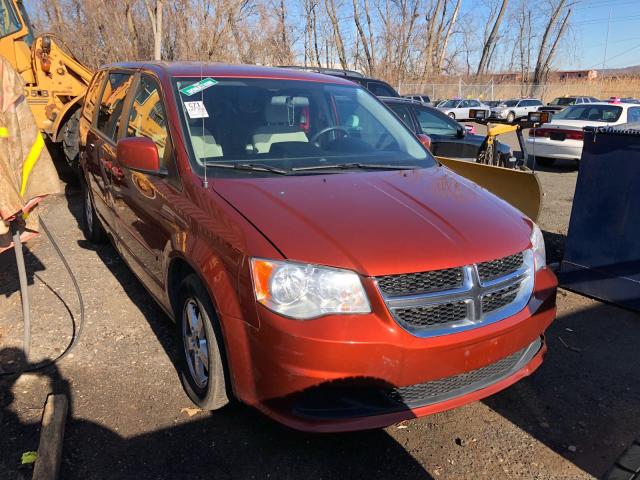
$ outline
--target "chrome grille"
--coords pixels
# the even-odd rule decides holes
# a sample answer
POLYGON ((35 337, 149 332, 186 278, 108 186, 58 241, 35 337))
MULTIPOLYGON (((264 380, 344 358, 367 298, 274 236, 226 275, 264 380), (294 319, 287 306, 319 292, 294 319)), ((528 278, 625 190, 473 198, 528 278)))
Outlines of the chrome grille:
POLYGON ((539 350, 542 344, 540 339, 537 339, 527 347, 508 356, 496 362, 481 368, 453 376, 410 386, 395 388, 388 393, 391 398, 410 407, 422 406, 438 402, 483 388, 507 377, 527 364, 539 350))
POLYGON ((418 327, 425 327, 449 323, 462 320, 467 317, 467 307, 465 302, 462 301, 458 302, 451 302, 420 307, 407 308, 394 310, 395 318, 408 325, 418 327))
POLYGON ((477 266, 479 276, 481 281, 485 282, 507 275, 516 271, 522 267, 524 260, 522 252, 499 259, 480 263, 477 266))
POLYGON ((528 302, 533 290, 533 253, 529 250, 499 259, 474 265, 435 271, 400 275, 392 275, 375 278, 377 285, 392 316, 404 329, 417 336, 425 337, 443 335, 470 329, 486 324, 501 320, 522 310, 528 302))
POLYGON ((499 309, 509 304, 515 300, 520 286, 519 284, 514 284, 507 287, 490 293, 482 297, 482 312, 491 312, 499 309))
POLYGON ((382 292, 387 295, 400 295, 417 294, 427 292, 431 292, 455 288, 462 286, 463 278, 463 268, 452 268, 442 270, 396 275, 383 276, 377 278, 378 286, 382 292))

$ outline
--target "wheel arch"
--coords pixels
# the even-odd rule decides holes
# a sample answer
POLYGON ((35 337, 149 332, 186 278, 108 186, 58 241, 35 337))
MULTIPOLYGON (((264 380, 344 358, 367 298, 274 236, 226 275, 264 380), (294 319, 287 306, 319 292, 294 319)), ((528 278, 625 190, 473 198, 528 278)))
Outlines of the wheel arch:
POLYGON ((54 142, 58 142, 62 141, 62 135, 63 127, 66 122, 76 111, 82 107, 82 102, 85 96, 78 96, 72 101, 66 104, 60 115, 55 119, 52 129, 52 139, 54 142))

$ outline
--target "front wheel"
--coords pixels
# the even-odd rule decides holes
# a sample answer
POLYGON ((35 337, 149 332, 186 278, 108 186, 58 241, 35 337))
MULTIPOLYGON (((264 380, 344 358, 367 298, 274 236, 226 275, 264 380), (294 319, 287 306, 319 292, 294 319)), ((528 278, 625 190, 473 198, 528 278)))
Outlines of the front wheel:
POLYGON ((511 112, 507 115, 506 119, 508 123, 513 123, 515 120, 515 114, 512 112, 511 112))
POLYGON ((448 113, 448 115, 450 118, 455 120, 455 118, 456 118, 454 113, 453 112, 449 112, 451 113, 448 113))
POLYGON ((85 238, 91 242, 91 243, 98 244, 106 242, 107 237, 94 208, 89 187, 86 183, 82 182, 83 204, 82 225, 85 238))
POLYGON ((229 396, 226 389, 225 372, 222 351, 222 334, 210 299, 206 290, 195 274, 186 277, 181 284, 176 314, 183 352, 182 357, 182 367, 180 377, 187 394, 194 403, 203 410, 216 410, 229 403, 229 396))
POLYGON ((62 127, 62 146, 65 157, 67 163, 75 172, 79 172, 79 121, 81 110, 78 108, 66 121, 62 127))

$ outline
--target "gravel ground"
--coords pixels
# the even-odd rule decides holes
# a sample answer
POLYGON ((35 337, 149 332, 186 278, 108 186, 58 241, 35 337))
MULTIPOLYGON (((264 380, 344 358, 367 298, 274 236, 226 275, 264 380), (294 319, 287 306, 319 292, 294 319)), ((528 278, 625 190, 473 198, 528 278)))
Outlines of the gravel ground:
MULTIPOLYGON (((242 479, 247 478, 386 478, 411 479, 508 478, 577 479, 601 476, 640 431, 640 357, 636 346, 640 343, 640 316, 563 290, 558 295, 558 318, 548 332, 549 352, 542 367, 533 375, 497 395, 459 409, 374 431, 336 435, 311 435, 288 430, 247 407, 235 404, 215 413, 195 411, 181 388, 176 369, 178 344, 173 334, 173 327, 109 245, 94 248, 85 242, 78 227, 81 199, 77 187, 67 183, 65 196, 47 201, 46 220, 79 279, 86 307, 86 327, 79 347, 55 367, 18 378, 0 378, 0 478, 30 478, 31 469, 19 466, 21 452, 37 449, 39 421, 48 392, 66 392, 70 397, 72 415, 66 426, 61 479, 182 478, 242 479)), ((32 361, 52 357, 63 349, 71 335, 70 314, 78 322, 78 304, 71 284, 47 239, 40 238, 26 247, 33 315, 32 361)), ((547 238, 550 260, 559 260, 566 232, 577 173, 572 162, 539 172, 545 193, 541 224, 547 238)), ((18 355, 22 330, 20 304, 13 252, 0 254, 0 366, 9 371, 18 355)))

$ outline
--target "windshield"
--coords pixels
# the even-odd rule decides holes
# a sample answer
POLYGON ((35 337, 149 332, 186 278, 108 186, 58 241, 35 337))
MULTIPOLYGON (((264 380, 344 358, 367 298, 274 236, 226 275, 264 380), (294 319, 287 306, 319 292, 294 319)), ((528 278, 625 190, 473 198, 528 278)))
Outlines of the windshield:
MULTIPOLYGON (((215 167, 257 165, 271 170, 260 174, 273 174, 275 169, 288 172, 298 169, 357 163, 362 169, 372 165, 398 166, 429 167, 435 165, 435 161, 405 126, 370 93, 358 86, 346 86, 327 83, 269 79, 204 79, 205 89, 194 93, 184 89, 199 82, 200 78, 178 78, 174 80, 181 118, 193 169, 202 176, 205 163, 215 167)), ((207 175, 247 175, 256 173, 245 169, 207 168, 207 175)))
POLYGON ((555 98, 551 103, 551 105, 565 106, 569 105, 573 105, 576 101, 576 99, 574 98, 558 97, 560 98, 555 98))
POLYGON ((517 106, 517 105, 519 101, 517 100, 508 100, 506 101, 501 103, 500 106, 513 107, 517 106))
POLYGON ((623 109, 621 107, 613 105, 599 105, 587 104, 585 105, 575 105, 567 108, 554 116, 553 120, 559 119, 570 120, 578 120, 598 122, 614 122, 619 119, 623 109))
POLYGON ((460 102, 460 100, 449 100, 439 105, 440 107, 447 108, 457 108, 460 102))

